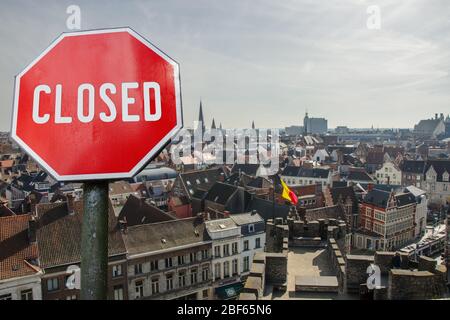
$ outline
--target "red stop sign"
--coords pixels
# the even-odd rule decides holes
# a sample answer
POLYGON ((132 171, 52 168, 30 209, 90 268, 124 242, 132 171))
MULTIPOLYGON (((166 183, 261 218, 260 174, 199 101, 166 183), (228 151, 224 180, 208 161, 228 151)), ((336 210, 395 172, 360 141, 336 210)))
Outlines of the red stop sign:
POLYGON ((42 166, 57 179, 62 181, 73 180, 115 179, 132 177, 165 146, 182 127, 182 118, 179 67, 177 63, 131 29, 123 28, 69 33, 62 34, 35 60, 16 77, 11 137, 42 166))

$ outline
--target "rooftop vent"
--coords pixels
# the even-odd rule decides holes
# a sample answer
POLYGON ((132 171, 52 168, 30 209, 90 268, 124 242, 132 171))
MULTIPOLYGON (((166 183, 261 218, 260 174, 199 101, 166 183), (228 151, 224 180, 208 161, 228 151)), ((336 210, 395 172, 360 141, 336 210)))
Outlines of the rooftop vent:
POLYGON ((164 238, 162 238, 161 241, 163 244, 166 244, 166 239, 164 238))
POLYGON ((223 224, 219 224, 219 226, 221 229, 225 229, 227 227, 223 224))

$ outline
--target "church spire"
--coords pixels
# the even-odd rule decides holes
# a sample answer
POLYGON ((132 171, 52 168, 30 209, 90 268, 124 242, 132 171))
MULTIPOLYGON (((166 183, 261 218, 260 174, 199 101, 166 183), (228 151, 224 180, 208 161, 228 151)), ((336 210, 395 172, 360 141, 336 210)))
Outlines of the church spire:
POLYGON ((213 118, 211 126, 211 129, 216 129, 216 126, 214 118, 213 118))
POLYGON ((253 120, 252 123, 252 129, 255 129, 255 124, 253 120))
POLYGON ((219 127, 222 131, 222 123, 221 124, 220 122, 219 127))
POLYGON ((200 99, 199 114, 198 120, 200 124, 201 122, 201 126, 203 130, 205 129, 205 125, 204 121, 202 105, 202 101, 200 99))

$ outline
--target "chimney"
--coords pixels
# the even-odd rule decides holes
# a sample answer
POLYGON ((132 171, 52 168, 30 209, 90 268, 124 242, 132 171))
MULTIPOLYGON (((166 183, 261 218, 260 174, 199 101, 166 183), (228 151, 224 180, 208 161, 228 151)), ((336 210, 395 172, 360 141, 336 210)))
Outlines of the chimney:
POLYGON ((230 216, 230 212, 228 211, 224 211, 224 217, 229 217, 230 216))
POLYGON ((442 112, 440 115, 440 120, 444 120, 444 115, 442 112))
POLYGON ((439 119, 438 118, 438 113, 435 113, 435 120, 439 119))
POLYGON ((67 200, 67 205, 68 213, 69 215, 73 215, 74 213, 74 199, 73 195, 69 194, 66 196, 67 200))
POLYGON ((34 217, 35 216, 31 216, 30 220, 28 222, 28 229, 27 233, 28 235, 28 239, 30 243, 35 243, 36 241, 36 221, 34 217))
POLYGON ((372 191, 374 186, 373 184, 369 183, 368 186, 368 191, 372 191))

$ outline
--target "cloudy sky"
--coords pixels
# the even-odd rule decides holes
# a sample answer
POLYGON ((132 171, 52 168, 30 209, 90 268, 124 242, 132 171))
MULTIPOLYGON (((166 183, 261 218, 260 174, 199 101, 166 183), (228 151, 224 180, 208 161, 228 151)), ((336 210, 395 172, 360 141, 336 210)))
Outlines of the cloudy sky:
POLYGON ((197 116, 199 100, 203 100, 205 116, 208 126, 213 117, 225 127, 248 127, 253 119, 258 127, 282 127, 301 123, 306 108, 311 115, 329 118, 329 127, 344 125, 352 127, 412 127, 420 118, 427 118, 437 113, 450 113, 450 0, 262 0, 231 0, 77 1, 34 1, 0 0, 0 130, 9 130, 14 76, 45 49, 62 32, 69 31, 66 26, 68 5, 75 4, 81 8, 81 29, 130 26, 180 63, 185 124, 190 126, 197 116), (380 7, 381 29, 369 29, 367 8, 373 5, 380 7))

